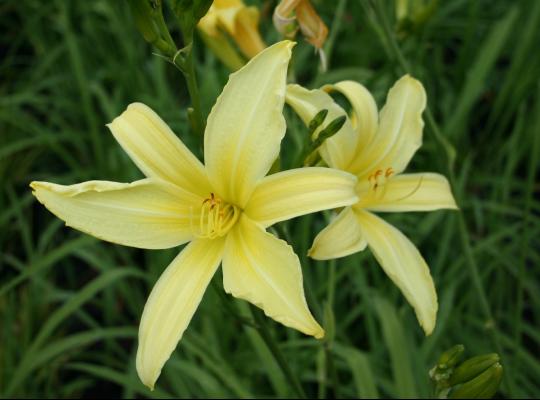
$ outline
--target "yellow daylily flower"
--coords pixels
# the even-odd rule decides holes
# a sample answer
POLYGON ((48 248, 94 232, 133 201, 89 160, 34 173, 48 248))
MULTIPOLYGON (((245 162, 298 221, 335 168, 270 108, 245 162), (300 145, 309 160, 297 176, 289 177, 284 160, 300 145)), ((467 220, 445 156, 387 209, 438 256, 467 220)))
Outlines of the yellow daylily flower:
POLYGON ((198 22, 198 27, 206 43, 223 62, 233 70, 240 68, 243 64, 242 58, 238 55, 236 51, 230 44, 227 38, 223 33, 224 32, 233 39, 241 51, 248 59, 252 58, 265 48, 267 47, 260 35, 258 28, 260 14, 258 9, 254 6, 247 7, 241 0, 214 0, 206 15, 198 22))
MULTIPOLYGON (((365 87, 353 81, 344 81, 315 90, 308 90, 298 85, 288 85, 286 101, 298 114, 307 125, 320 109, 329 109, 326 122, 347 113, 332 98, 327 92, 337 91, 344 95, 351 104, 352 112, 340 131, 324 142, 320 149, 321 157, 329 166, 353 173, 359 179, 356 190, 360 201, 350 207, 344 208, 330 224, 317 235, 309 253, 311 257, 322 260, 346 256, 362 250, 368 246, 386 273, 400 289, 415 311, 417 317, 426 334, 430 334, 434 328, 438 306, 436 292, 427 264, 415 246, 398 230, 372 212, 426 211, 457 208, 448 182, 444 176, 433 173, 407 174, 403 172, 417 149, 421 146, 423 125, 422 113, 426 105, 426 96, 424 88, 418 80, 406 75, 397 81, 388 94, 386 104, 378 115, 375 100, 365 87)), ((324 123, 315 134, 325 127, 324 123)))
POLYGON ((33 193, 40 202, 69 226, 110 242, 147 249, 169 248, 190 242, 170 264, 156 283, 144 308, 139 331, 139 344, 136 363, 139 376, 146 386, 153 388, 163 366, 181 338, 219 264, 223 264, 223 282, 226 292, 250 302, 263 309, 266 315, 287 326, 320 339, 325 333, 310 313, 305 299, 299 260, 289 245, 266 231, 271 224, 311 212, 350 205, 358 200, 354 190, 357 178, 342 171, 325 168, 303 168, 266 175, 277 156, 286 128, 283 114, 287 69, 293 43, 285 41, 271 46, 230 77, 209 116, 204 141, 204 166, 186 147, 156 113, 143 104, 133 103, 109 125, 114 137, 147 178, 129 184, 100 181, 93 181, 67 186, 44 182, 32 182, 33 193))

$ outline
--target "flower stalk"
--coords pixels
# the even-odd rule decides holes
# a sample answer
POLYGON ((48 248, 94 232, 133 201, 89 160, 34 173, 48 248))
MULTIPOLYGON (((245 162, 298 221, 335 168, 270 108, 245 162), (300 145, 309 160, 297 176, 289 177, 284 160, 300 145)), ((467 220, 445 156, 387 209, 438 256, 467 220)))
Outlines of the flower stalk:
POLYGON ((188 119, 195 135, 202 138, 205 126, 201 105, 194 64, 193 45, 193 32, 197 22, 207 11, 212 1, 207 0, 191 1, 179 0, 173 1, 172 7, 177 19, 183 37, 184 47, 179 50, 173 39, 163 17, 162 0, 128 0, 135 21, 135 25, 146 41, 160 51, 166 60, 170 62, 181 71, 185 79, 192 106, 188 111, 188 119))

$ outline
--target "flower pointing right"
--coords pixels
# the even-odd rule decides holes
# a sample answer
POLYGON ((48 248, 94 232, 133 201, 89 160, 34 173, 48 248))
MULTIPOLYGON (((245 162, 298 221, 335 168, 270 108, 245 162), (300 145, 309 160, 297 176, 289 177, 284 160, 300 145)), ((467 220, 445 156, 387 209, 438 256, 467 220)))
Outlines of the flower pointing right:
MULTIPOLYGON (((321 260, 343 257, 363 250, 368 246, 387 275, 399 288, 413 308, 420 324, 427 335, 431 334, 435 326, 438 307, 436 290, 427 263, 412 242, 396 228, 373 213, 380 212, 430 211, 441 209, 458 209, 448 182, 444 176, 434 173, 403 173, 415 153, 422 146, 422 133, 424 125, 422 114, 426 106, 426 94, 422 83, 406 74, 397 81, 388 93, 385 105, 379 113, 374 98, 364 86, 354 81, 344 81, 312 90, 293 84, 287 86, 286 101, 307 125, 320 110, 328 109, 327 122, 344 115, 348 117, 340 131, 325 141, 319 150, 322 159, 329 167, 344 170, 357 176, 358 182, 356 189, 359 200, 356 204, 342 209, 333 221, 317 235, 309 252, 310 257, 321 260), (349 116, 328 94, 334 91, 340 92, 350 103, 352 111, 349 116)), ((325 127, 323 123, 313 134, 314 139, 325 127)))

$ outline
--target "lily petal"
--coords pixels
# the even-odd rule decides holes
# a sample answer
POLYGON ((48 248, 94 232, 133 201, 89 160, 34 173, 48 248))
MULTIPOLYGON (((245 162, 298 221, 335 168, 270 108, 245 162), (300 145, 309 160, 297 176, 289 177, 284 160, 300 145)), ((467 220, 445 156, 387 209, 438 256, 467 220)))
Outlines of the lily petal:
POLYGON ((443 209, 458 209, 451 191, 449 183, 445 177, 439 174, 431 173, 416 173, 414 174, 401 174, 388 180, 384 187, 384 197, 378 198, 366 197, 369 201, 361 204, 363 207, 372 211, 385 212, 428 211, 443 209))
POLYGON ((218 98, 209 116, 205 134, 205 162, 210 180, 218 193, 228 202, 243 208, 247 202, 259 179, 265 176, 279 153, 280 144, 286 129, 285 121, 282 112, 284 101, 287 66, 291 56, 292 42, 283 40, 260 53, 241 69, 231 75, 221 94, 218 98))
POLYGON ((161 372, 163 366, 177 345, 202 299, 203 295, 221 260, 224 246, 225 239, 208 240, 204 239, 196 239, 187 246, 171 263, 157 281, 145 305, 139 329, 139 344, 137 352, 136 366, 139 377, 145 385, 152 389, 161 372))
POLYGON ((299 259, 287 243, 264 231, 264 229, 244 215, 228 235, 223 262, 224 287, 226 291, 234 296, 248 301, 264 310, 265 314, 284 325, 298 330, 306 334, 320 338, 324 336, 324 331, 312 316, 308 308, 304 294, 301 268, 299 259))
POLYGON ((313 167, 315 168, 303 168, 290 170, 273 174, 263 178, 255 190, 246 207, 245 211, 250 218, 266 227, 280 221, 287 220, 302 215, 318 211, 350 205, 358 201, 354 188, 356 183, 356 177, 348 173, 334 169, 313 167))
POLYGON ((211 192, 206 173, 202 164, 189 150, 167 125, 152 109, 141 103, 133 103, 118 117, 113 120, 108 126, 116 139, 134 162, 147 177, 157 177, 175 184, 180 187, 205 197, 211 192))
POLYGON ((149 249, 159 249, 175 247, 192 239, 191 221, 193 209, 199 211, 202 200, 200 197, 166 182, 155 179, 145 179, 128 184, 103 181, 92 181, 66 186, 45 182, 31 182, 33 193, 42 204, 69 226, 101 239, 128 246, 149 249))
POLYGON ((376 133, 378 126, 378 111, 376 103, 370 92, 362 85, 353 81, 342 81, 332 85, 325 85, 322 89, 328 92, 337 91, 344 95, 352 106, 352 115, 351 122, 358 135, 358 149, 361 150, 366 148, 368 144, 372 141, 376 133))
POLYGON ((435 326, 438 306, 437 296, 432 278, 427 264, 417 249, 399 230, 368 211, 358 210, 355 212, 362 227, 362 231, 367 242, 375 257, 385 272, 398 287, 414 309, 418 320, 427 335, 431 334, 435 326))
POLYGON ((422 118, 422 113, 426 105, 426 94, 421 82, 406 74, 393 85, 388 94, 386 103, 380 114, 378 131, 369 147, 365 148, 362 157, 358 157, 352 168, 359 177, 372 173, 377 169, 383 169, 392 168, 395 173, 399 173, 404 170, 416 151, 422 145, 422 132, 424 125, 422 118))
MULTIPOLYGON (((314 138, 316 138, 320 131, 336 118, 345 115, 346 117, 346 113, 325 91, 318 89, 308 90, 297 84, 289 84, 287 87, 286 100, 287 104, 292 107, 306 125, 306 127, 319 111, 327 109, 328 113, 323 124, 314 133, 314 138)), ((338 133, 327 139, 320 148, 321 157, 331 167, 347 171, 349 166, 356 156, 358 141, 358 135, 353 128, 348 117, 345 123, 338 133)))
POLYGON ((347 256, 366 249, 367 243, 362 234, 362 230, 357 218, 351 208, 347 207, 338 214, 336 218, 317 235, 308 254, 311 257, 318 260, 327 260, 347 256))

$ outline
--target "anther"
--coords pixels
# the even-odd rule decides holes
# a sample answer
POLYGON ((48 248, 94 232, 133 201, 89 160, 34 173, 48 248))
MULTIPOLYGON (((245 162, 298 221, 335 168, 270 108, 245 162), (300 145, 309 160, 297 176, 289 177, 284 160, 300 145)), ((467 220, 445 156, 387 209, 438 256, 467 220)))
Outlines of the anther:
MULTIPOLYGON (((199 218, 199 224, 198 229, 194 229, 193 223, 191 222, 192 229, 196 237, 207 238, 211 239, 225 235, 236 222, 239 217, 239 210, 234 206, 224 202, 213 193, 210 193, 210 196, 202 201, 199 218)), ((193 221, 193 215, 190 220, 193 221)))

